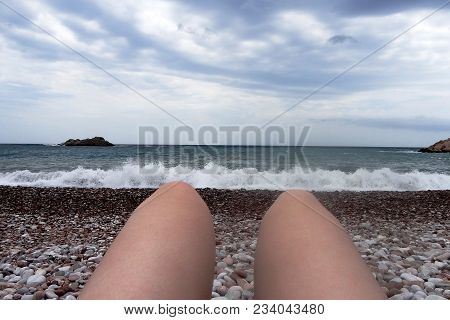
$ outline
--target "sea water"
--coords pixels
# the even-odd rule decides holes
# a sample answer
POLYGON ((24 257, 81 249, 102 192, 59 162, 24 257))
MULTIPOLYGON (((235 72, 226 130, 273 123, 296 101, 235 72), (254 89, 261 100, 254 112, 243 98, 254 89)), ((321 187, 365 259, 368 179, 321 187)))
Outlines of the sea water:
POLYGON ((417 149, 407 148, 318 147, 271 147, 249 146, 152 146, 118 145, 114 147, 69 147, 45 145, 6 145, 0 145, 0 185, 46 187, 85 187, 134 188, 157 187, 163 183, 178 180, 183 180, 199 188, 207 187, 231 189, 269 189, 283 190, 293 188, 322 191, 345 190, 361 191, 374 190, 406 191, 450 189, 450 154, 438 154, 418 153, 417 149))

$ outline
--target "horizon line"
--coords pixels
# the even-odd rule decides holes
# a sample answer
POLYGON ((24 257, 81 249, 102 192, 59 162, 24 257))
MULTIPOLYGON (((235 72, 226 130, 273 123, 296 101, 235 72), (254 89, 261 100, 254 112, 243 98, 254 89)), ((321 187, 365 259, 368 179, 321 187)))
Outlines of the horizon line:
MULTIPOLYGON (((306 148, 311 147, 337 148, 408 148, 410 149, 417 148, 419 149, 424 147, 422 146, 374 146, 352 145, 354 146, 346 145, 250 145, 228 144, 230 145, 222 144, 139 144, 121 143, 117 143, 113 146, 182 146, 213 147, 302 147, 306 148)), ((64 146, 60 144, 44 143, 6 143, 0 142, 0 145, 31 145, 52 146, 64 146)), ((82 146, 76 146, 79 147, 84 147, 82 146)), ((93 147, 91 146, 85 146, 88 147, 93 147)))

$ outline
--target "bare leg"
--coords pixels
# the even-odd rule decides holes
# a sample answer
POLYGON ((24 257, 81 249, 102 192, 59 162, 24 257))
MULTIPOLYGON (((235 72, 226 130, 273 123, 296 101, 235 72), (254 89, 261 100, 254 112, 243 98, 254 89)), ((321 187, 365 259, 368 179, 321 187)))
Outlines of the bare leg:
POLYGON ((311 193, 299 190, 293 190, 282 194, 268 211, 262 222, 256 251, 255 270, 255 298, 260 299, 382 299, 386 297, 358 253, 349 237, 338 221, 311 193))
POLYGON ((80 296, 80 299, 209 299, 211 295, 211 289, 214 271, 215 241, 212 218, 206 205, 194 189, 181 181, 164 185, 137 208, 116 238, 80 296))

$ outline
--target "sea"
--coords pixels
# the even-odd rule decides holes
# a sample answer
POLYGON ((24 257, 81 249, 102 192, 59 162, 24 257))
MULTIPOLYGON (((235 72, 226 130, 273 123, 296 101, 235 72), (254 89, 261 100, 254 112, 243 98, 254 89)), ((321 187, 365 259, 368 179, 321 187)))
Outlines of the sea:
POLYGON ((285 190, 295 188, 317 191, 397 191, 446 190, 450 189, 450 153, 420 153, 414 148, 334 147, 204 146, 149 145, 145 146, 127 145, 117 145, 113 147, 67 147, 55 145, 24 145, 2 144, 0 148, 0 185, 9 186, 97 188, 155 188, 166 182, 183 180, 198 188, 285 190))

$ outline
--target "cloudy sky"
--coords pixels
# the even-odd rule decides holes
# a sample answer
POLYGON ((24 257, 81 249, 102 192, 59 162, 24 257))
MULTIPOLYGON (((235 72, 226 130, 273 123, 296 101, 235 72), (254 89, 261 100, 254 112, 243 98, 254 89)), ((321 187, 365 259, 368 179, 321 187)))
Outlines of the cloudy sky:
MULTIPOLYGON (((195 128, 205 125, 263 125, 344 70, 432 12, 447 1, 391 0, 280 1, 272 0, 183 1, 153 0, 73 0, 0 0, 0 143, 57 143, 69 138, 101 135, 116 143, 137 143, 138 126, 178 126, 178 122, 126 87, 84 60, 3 5, 5 3, 139 92, 183 122, 195 128)), ((333 83, 298 106, 275 120, 271 125, 288 126, 312 126, 307 145, 401 146, 422 146, 450 136, 450 4, 333 83)))

